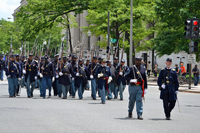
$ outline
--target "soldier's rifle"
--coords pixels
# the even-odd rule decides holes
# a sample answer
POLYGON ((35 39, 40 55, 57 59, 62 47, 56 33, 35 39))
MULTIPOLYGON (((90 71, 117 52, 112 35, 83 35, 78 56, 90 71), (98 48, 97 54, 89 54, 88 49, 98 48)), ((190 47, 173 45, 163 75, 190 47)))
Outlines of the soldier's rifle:
POLYGON ((10 59, 12 52, 12 35, 11 37, 11 42, 10 47, 9 56, 7 60, 8 64, 8 67, 7 65, 9 71, 10 66, 10 59))
MULTIPOLYGON (((124 50, 124 46, 125 44, 124 43, 125 39, 125 35, 124 33, 123 43, 123 47, 121 55, 121 58, 120 63, 122 61, 123 57, 124 50)), ((120 64, 120 73, 122 70, 121 66, 122 67, 120 64)))
POLYGON ((49 39, 49 40, 46 53, 48 56, 49 52, 49 48, 51 39, 51 33, 49 39))
POLYGON ((60 67, 60 72, 62 72, 62 69, 61 69, 64 65, 63 64, 63 56, 64 52, 63 54, 64 48, 64 40, 62 40, 61 49, 61 58, 60 67))
POLYGON ((115 53, 115 58, 117 56, 119 44, 119 38, 117 44, 117 45, 115 53))

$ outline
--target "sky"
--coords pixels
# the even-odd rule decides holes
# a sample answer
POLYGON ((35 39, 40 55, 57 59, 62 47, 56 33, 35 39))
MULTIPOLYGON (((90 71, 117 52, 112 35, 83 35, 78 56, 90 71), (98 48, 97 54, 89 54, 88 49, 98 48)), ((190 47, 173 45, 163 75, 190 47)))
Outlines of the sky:
POLYGON ((12 14, 13 14, 15 9, 19 6, 20 6, 20 1, 22 0, 0 0, 0 19, 4 18, 5 19, 9 21, 13 21, 13 19, 9 20, 7 19, 8 17, 13 18, 12 14))

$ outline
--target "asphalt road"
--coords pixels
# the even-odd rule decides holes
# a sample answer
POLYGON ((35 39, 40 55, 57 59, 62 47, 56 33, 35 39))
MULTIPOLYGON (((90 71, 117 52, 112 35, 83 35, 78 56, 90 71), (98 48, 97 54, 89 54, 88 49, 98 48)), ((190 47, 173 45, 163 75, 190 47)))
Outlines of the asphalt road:
POLYGON ((200 94, 183 93, 179 93, 179 100, 181 108, 181 112, 180 114, 177 104, 172 113, 172 120, 168 121, 165 118, 162 106, 162 102, 159 98, 159 92, 156 86, 150 86, 145 97, 146 101, 144 104, 144 115, 143 113, 144 120, 142 121, 136 119, 136 113, 135 108, 133 113, 134 119, 127 118, 128 112, 128 92, 127 87, 124 93, 124 101, 116 100, 107 101, 105 105, 100 104, 100 100, 99 98, 95 101, 90 99, 90 91, 85 91, 83 100, 69 98, 65 100, 55 97, 48 99, 43 99, 39 97, 39 90, 34 90, 34 98, 28 99, 26 95, 26 91, 23 87, 21 96, 16 98, 8 98, 8 87, 6 82, 0 82, 0 132, 3 133, 40 133, 135 133, 180 133, 184 133, 199 132, 200 128, 199 126, 200 122, 200 94))

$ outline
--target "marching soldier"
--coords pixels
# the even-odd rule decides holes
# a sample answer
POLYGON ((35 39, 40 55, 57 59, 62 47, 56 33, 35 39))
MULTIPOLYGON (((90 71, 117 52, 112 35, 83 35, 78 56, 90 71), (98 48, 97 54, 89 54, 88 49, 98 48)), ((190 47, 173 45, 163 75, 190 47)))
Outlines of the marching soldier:
POLYGON ((18 82, 18 78, 22 77, 21 76, 21 69, 19 65, 15 60, 15 55, 11 55, 11 59, 10 62, 7 62, 7 65, 5 69, 7 78, 8 80, 9 96, 10 98, 15 97, 15 94, 17 90, 18 82))
MULTIPOLYGON (((19 54, 16 54, 16 63, 17 61, 20 67, 20 73, 22 73, 22 69, 23 65, 21 61, 20 62, 19 54)), ((21 90, 20 91, 21 83, 21 77, 19 77, 18 80, 18 86, 16 92, 16 96, 20 96, 19 93, 21 90)))
POLYGON ((3 56, 4 55, 0 54, 0 80, 3 81, 3 72, 5 68, 5 61, 3 60, 3 56))
POLYGON ((160 99, 162 99, 163 100, 164 110, 166 118, 166 120, 170 120, 171 112, 175 106, 176 101, 177 99, 177 95, 179 91, 178 89, 179 87, 178 77, 176 71, 176 70, 171 68, 172 63, 172 59, 171 58, 167 58, 166 63, 166 67, 160 71, 160 72, 157 83, 161 91, 160 95, 160 99))
MULTIPOLYGON (((24 75, 22 71, 22 73, 21 86, 22 87, 26 86, 25 80, 25 76, 24 75)), ((23 68, 25 67, 25 62, 26 62, 25 58, 27 57, 23 56, 21 58, 22 66, 22 70, 23 72, 23 68)))
POLYGON ((40 69, 43 64, 45 60, 43 56, 42 55, 40 64, 37 65, 41 66, 37 68, 39 69, 38 72, 39 70, 37 78, 38 80, 40 93, 40 97, 43 97, 43 90, 42 86, 43 88, 42 79, 43 77, 40 72, 40 69))
POLYGON ((25 75, 25 79, 27 92, 28 98, 29 98, 33 97, 33 93, 35 86, 35 81, 37 78, 38 70, 38 66, 36 62, 35 62, 33 58, 33 54, 31 53, 30 52, 28 60, 26 62, 24 67, 23 74, 25 75), (30 87, 31 84, 31 89, 30 87))
POLYGON ((96 73, 98 80, 98 88, 101 96, 102 104, 105 104, 106 100, 106 98, 105 91, 107 90, 109 94, 108 85, 112 80, 110 68, 106 66, 106 60, 104 59, 102 59, 101 66, 98 67, 96 73))
POLYGON ((128 73, 129 72, 129 68, 126 66, 125 65, 125 60, 123 59, 122 58, 121 63, 117 68, 115 73, 117 77, 117 83, 118 89, 120 96, 120 100, 123 100, 123 93, 126 86, 125 73, 128 73))
POLYGON ((71 66, 72 64, 73 74, 70 76, 72 76, 71 80, 72 78, 71 83, 71 90, 72 98, 75 98, 76 89, 75 88, 75 79, 76 75, 74 75, 74 69, 76 65, 77 56, 75 55, 72 56, 71 66))
MULTIPOLYGON (((57 72, 56 71, 57 66, 58 62, 59 55, 57 53, 54 57, 54 59, 52 63, 54 68, 54 72, 56 75, 55 82, 53 82, 53 84, 54 96, 57 96, 58 95, 58 91, 61 91, 57 89, 60 89, 58 88, 58 84, 59 78, 58 80, 59 77, 57 72)), ((61 97, 61 92, 59 92, 59 97, 61 97)))
POLYGON ((129 66, 129 70, 126 74, 126 76, 125 76, 129 85, 129 107, 128 105, 129 118, 132 118, 132 110, 133 112, 135 101, 136 103, 136 109, 138 117, 136 117, 140 120, 143 120, 142 116, 143 110, 142 96, 143 98, 145 93, 146 94, 147 85, 147 81, 145 72, 145 68, 142 66, 141 65, 141 57, 137 57, 135 62, 136 66, 135 65, 130 67, 129 66))
POLYGON ((75 82, 75 86, 77 91, 78 89, 78 93, 79 99, 83 99, 83 95, 85 88, 87 84, 88 76, 89 78, 89 73, 87 67, 86 68, 83 64, 83 59, 79 59, 79 60, 78 64, 74 67, 74 74, 76 75, 75 82))
MULTIPOLYGON (((117 79, 118 77, 116 75, 114 80, 113 78, 114 82, 115 91, 115 95, 114 99, 117 99, 118 95, 118 90, 117 79)), ((115 72, 119 64, 119 60, 117 56, 116 58, 115 56, 113 65, 115 69, 115 72)))
MULTIPOLYGON (((85 68, 86 66, 89 72, 89 69, 90 59, 87 59, 85 64, 85 68)), ((85 90, 89 90, 90 86, 88 81, 88 85, 87 83, 85 90)))
POLYGON ((90 75, 91 85, 91 91, 92 95, 91 93, 93 100, 96 100, 97 84, 96 81, 97 77, 96 72, 98 66, 97 61, 97 57, 94 56, 92 61, 93 61, 89 66, 90 75))
MULTIPOLYGON (((35 82, 35 88, 39 88, 39 79, 37 78, 35 82)), ((37 54, 35 57, 35 61, 38 65, 39 61, 39 56, 37 54)))
POLYGON ((43 91, 43 97, 45 100, 46 96, 46 89, 48 86, 49 92, 49 99, 51 96, 51 91, 52 81, 53 83, 55 79, 53 64, 47 60, 49 59, 48 55, 45 55, 45 60, 42 66, 41 67, 41 72, 40 76, 41 75, 40 77, 42 77, 42 81, 43 87, 42 85, 43 91))
MULTIPOLYGON (((112 99, 113 97, 112 96, 112 92, 114 95, 114 97, 117 97, 116 90, 114 89, 116 89, 115 85, 115 81, 114 80, 112 80, 110 84, 109 85, 109 89, 110 93, 108 93, 108 100, 112 99)), ((110 69, 112 77, 112 79, 113 79, 117 78, 116 77, 115 72, 115 67, 111 65, 111 61, 109 61, 108 60, 107 65, 110 69)))
POLYGON ((61 64, 61 68, 59 70, 59 83, 61 86, 62 91, 63 95, 63 99, 67 99, 67 95, 71 85, 71 76, 73 72, 71 63, 68 63, 65 56, 64 58, 63 56, 63 63, 61 64))

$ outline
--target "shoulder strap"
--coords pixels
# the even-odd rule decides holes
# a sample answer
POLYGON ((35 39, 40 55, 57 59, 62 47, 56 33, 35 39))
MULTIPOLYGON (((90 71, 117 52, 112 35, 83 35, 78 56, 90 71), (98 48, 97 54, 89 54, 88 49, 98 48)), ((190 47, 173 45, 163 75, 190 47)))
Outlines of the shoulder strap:
POLYGON ((138 73, 140 77, 143 81, 143 79, 140 72, 134 64, 135 69, 136 67, 137 73, 137 75, 138 73))

